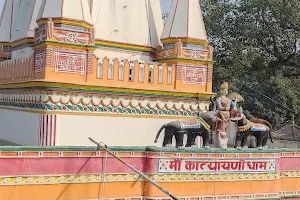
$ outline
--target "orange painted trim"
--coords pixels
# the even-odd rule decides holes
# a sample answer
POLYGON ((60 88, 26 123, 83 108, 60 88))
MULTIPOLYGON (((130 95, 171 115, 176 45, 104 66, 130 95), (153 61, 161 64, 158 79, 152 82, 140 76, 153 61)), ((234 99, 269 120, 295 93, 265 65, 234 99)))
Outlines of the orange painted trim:
MULTIPOLYGON (((136 181, 134 182, 90 183, 69 184, 45 185, 0 186, 0 199, 20 200, 19 199, 22 195, 22 200, 43 199, 88 199, 111 198, 125 198, 134 199, 143 196, 149 199, 160 199, 167 196, 151 184, 140 181, 136 181)), ((252 195, 252 198, 263 198, 266 193, 268 197, 277 197, 286 195, 299 190, 300 186, 299 182, 300 178, 297 179, 299 180, 293 181, 294 187, 287 190, 282 190, 282 184, 287 184, 287 181, 282 182, 282 180, 262 181, 238 181, 229 183, 220 181, 212 182, 190 182, 160 183, 158 184, 173 194, 179 197, 202 197, 225 196, 230 196, 234 199, 239 199, 238 197, 242 195, 243 196, 252 195)))
POLYGON ((198 45, 205 46, 205 47, 208 46, 208 41, 195 38, 181 37, 167 37, 169 38, 165 38, 161 39, 161 42, 164 44, 173 44, 177 42, 179 41, 177 40, 181 40, 182 43, 185 43, 198 45))
POLYGON ((292 177, 290 178, 291 177, 284 178, 286 177, 281 177, 280 180, 281 191, 300 191, 300 177, 292 177))
MULTIPOLYGON (((177 182, 169 183, 171 182, 160 183, 160 185, 168 190, 168 191, 177 196, 197 196, 218 195, 222 195, 231 194, 229 195, 238 194, 253 194, 274 193, 278 193, 280 190, 280 180, 265 180, 263 181, 233 181, 228 184, 228 182, 217 181, 213 182, 206 182, 202 181, 196 182, 177 182)), ((158 190, 155 186, 149 185, 147 189, 144 194, 146 196, 156 197, 165 196, 165 194, 158 190)), ((300 188, 300 183, 299 186, 300 188)))
MULTIPOLYGON (((62 18, 60 17, 58 18, 52 18, 53 23, 58 23, 71 25, 78 26, 89 29, 89 28, 93 27, 93 25, 87 22, 82 20, 78 20, 66 18, 62 18)), ((48 18, 42 18, 38 20, 37 19, 37 23, 40 27, 40 25, 46 24, 46 23, 48 20, 48 18)))
POLYGON ((120 198, 137 196, 141 196, 142 192, 142 188, 144 187, 144 182, 116 182, 114 183, 106 183, 105 182, 103 186, 102 183, 94 183, 72 184, 43 185, 39 185, 7 186, 0 186, 0 200, 20 200, 20 196, 24 200, 42 199, 46 200, 67 199, 100 199, 101 197, 106 198, 120 198))

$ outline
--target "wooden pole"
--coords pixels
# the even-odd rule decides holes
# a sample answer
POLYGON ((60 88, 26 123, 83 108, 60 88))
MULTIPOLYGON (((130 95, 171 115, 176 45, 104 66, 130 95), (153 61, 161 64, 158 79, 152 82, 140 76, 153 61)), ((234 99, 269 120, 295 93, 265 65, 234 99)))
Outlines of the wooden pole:
POLYGON ((169 192, 164 188, 159 185, 155 182, 149 178, 141 172, 136 169, 132 166, 124 161, 124 160, 117 156, 107 148, 107 147, 104 143, 100 142, 101 143, 96 142, 93 138, 89 137, 89 140, 97 145, 97 146, 105 151, 122 163, 132 170, 138 174, 139 174, 139 176, 143 178, 150 183, 156 187, 161 191, 163 192, 170 197, 175 200, 179 200, 178 198, 169 192))

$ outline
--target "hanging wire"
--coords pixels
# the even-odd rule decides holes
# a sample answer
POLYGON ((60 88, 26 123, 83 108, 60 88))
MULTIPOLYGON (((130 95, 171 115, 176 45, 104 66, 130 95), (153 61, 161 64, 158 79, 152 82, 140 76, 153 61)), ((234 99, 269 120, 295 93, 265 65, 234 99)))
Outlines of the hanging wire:
MULTIPOLYGON (((241 84, 245 87, 251 90, 251 91, 255 92, 260 95, 278 105, 279 105, 284 108, 290 111, 295 114, 296 114, 296 111, 290 108, 275 100, 263 94, 257 90, 256 90, 251 87, 250 87, 243 82, 240 81, 236 79, 233 80, 241 84)), ((235 88, 237 89, 238 88, 234 87, 235 88)))
POLYGON ((102 164, 102 175, 101 177, 102 181, 101 179, 102 184, 101 193, 101 200, 103 200, 104 196, 104 191, 105 187, 104 183, 105 185, 105 175, 107 166, 107 162, 108 154, 109 153, 105 152, 105 159, 103 163, 102 164))

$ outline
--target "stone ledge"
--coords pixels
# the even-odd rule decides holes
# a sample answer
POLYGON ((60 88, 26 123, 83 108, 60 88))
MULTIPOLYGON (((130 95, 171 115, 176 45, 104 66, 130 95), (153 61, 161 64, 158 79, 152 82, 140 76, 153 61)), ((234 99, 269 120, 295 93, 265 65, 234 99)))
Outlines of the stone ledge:
MULTIPOLYGON (((217 154, 228 154, 226 153, 235 154, 242 154, 253 153, 257 154, 276 153, 299 153, 300 149, 283 148, 281 149, 265 149, 261 150, 255 149, 245 149, 239 150, 232 148, 226 149, 208 148, 210 149, 198 148, 187 148, 180 150, 174 147, 164 147, 146 146, 148 147, 142 146, 112 146, 108 149, 112 151, 129 152, 164 153, 175 153, 179 154, 184 153, 194 153, 217 154)), ((0 152, 4 152, 21 151, 19 152, 28 151, 40 151, 44 152, 51 151, 57 151, 55 152, 62 151, 60 152, 69 151, 75 151, 79 152, 92 151, 94 152, 98 150, 96 146, 51 146, 53 147, 45 146, 46 147, 38 146, 0 146, 0 152)))

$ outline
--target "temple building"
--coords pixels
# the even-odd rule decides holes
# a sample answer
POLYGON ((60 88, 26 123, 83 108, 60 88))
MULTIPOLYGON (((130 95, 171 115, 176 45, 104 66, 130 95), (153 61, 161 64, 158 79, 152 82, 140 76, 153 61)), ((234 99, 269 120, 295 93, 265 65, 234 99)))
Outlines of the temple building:
POLYGON ((272 134, 274 142, 275 143, 270 143, 270 147, 275 148, 300 148, 300 126, 296 125, 293 121, 291 124, 288 124, 278 130, 275 130, 272 134))
POLYGON ((160 0, 26 0, 22 1, 6 0, 0 19, 0 105, 0 123, 1 129, 0 138, 24 145, 52 146, 63 145, 90 145, 89 136, 113 146, 143 146, 152 145, 158 131, 162 125, 173 120, 193 118, 201 112, 205 112, 208 108, 209 99, 212 95, 213 49, 208 43, 200 6, 198 0, 173 0, 167 21, 163 24, 160 0))

